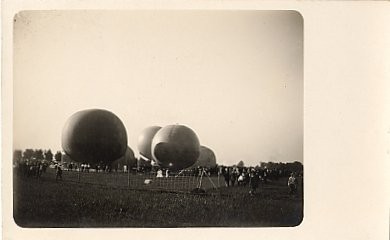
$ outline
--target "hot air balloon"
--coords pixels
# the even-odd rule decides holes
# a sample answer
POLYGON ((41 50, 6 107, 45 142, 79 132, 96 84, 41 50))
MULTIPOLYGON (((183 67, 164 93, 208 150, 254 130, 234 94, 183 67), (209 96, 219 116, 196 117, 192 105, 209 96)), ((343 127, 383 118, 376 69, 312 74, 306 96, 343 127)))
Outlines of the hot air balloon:
POLYGON ((119 118, 114 114, 106 110, 96 109, 90 109, 77 112, 70 117, 65 124, 62 134, 62 147, 66 154, 70 156, 75 161, 82 163, 88 163, 92 164, 97 163, 101 163, 108 164, 121 157, 124 155, 127 147, 127 135, 125 127, 119 118))
POLYGON ((201 167, 212 168, 216 166, 216 158, 214 152, 209 148, 204 146, 200 146, 200 153, 199 157, 195 163, 195 164, 190 167, 201 167))
POLYGON ((152 127, 145 128, 141 133, 138 138, 138 145, 137 145, 139 153, 140 153, 141 157, 145 159, 146 160, 152 160, 151 146, 153 138, 155 135, 161 128, 160 126, 150 126, 152 127))
POLYGON ((152 141, 152 156, 156 161, 158 165, 164 168, 168 168, 172 170, 179 170, 187 168, 195 163, 199 156, 199 149, 200 145, 199 140, 197 136, 193 130, 185 126, 181 125, 168 125, 159 130, 154 137, 152 141))
POLYGON ((124 156, 123 156, 116 160, 112 162, 111 167, 113 169, 123 169, 124 165, 126 165, 128 170, 129 169, 137 165, 137 159, 135 158, 133 150, 129 147, 127 147, 127 149, 124 156))

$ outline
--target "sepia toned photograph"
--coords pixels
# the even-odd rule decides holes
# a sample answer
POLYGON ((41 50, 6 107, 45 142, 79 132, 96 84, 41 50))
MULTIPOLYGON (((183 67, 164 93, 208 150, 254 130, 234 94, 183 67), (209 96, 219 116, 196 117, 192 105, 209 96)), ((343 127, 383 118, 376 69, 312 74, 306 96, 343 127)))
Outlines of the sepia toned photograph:
POLYGON ((304 219, 304 179, 303 68, 304 20, 299 12, 287 10, 31 10, 18 12, 13 19, 13 150, 12 168, 13 190, 13 217, 16 224, 23 228, 136 228, 297 227, 304 219))

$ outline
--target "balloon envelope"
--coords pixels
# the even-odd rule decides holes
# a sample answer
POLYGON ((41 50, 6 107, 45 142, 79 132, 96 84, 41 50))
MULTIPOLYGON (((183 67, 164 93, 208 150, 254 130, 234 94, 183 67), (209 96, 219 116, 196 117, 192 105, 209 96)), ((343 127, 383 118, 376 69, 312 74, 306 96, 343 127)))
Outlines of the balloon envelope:
POLYGON ((193 166, 190 167, 203 167, 212 168, 216 166, 216 158, 214 152, 209 148, 204 146, 200 146, 200 153, 199 157, 193 166))
POLYGON ((180 170, 188 167, 194 164, 199 156, 199 146, 200 148, 199 140, 197 136, 193 130, 185 126, 181 125, 169 125, 164 127, 157 132, 152 141, 152 156, 156 161, 158 165, 162 167, 167 168, 174 170, 180 170))
POLYGON ((138 138, 138 145, 137 145, 139 153, 143 156, 142 157, 149 159, 147 160, 152 160, 151 146, 153 138, 155 135, 161 128, 160 126, 150 126, 152 127, 145 128, 141 133, 138 138))
POLYGON ((125 127, 119 118, 114 114, 108 111, 99 109, 91 109, 77 112, 71 116, 65 124, 62 134, 62 148, 72 159, 78 162, 91 164, 100 162, 108 164, 124 155, 127 147, 127 135, 125 127))
POLYGON ((112 168, 115 168, 122 169, 124 165, 126 165, 128 169, 137 165, 137 160, 135 157, 133 150, 129 147, 127 147, 127 149, 124 156, 123 156, 116 160, 112 162, 112 168))
POLYGON ((68 164, 74 161, 72 160, 74 159, 69 158, 71 157, 65 153, 66 154, 62 154, 61 158, 61 162, 64 163, 68 163, 68 164))

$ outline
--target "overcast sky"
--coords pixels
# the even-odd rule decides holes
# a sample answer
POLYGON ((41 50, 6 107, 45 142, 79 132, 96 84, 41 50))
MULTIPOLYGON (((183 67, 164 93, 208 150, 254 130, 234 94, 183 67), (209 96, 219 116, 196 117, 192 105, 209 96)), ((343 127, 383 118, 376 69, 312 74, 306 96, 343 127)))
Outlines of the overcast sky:
POLYGON ((129 146, 137 153, 137 139, 140 132, 150 125, 184 124, 196 131, 201 144, 210 148, 215 152, 218 164, 236 164, 242 159, 246 165, 257 165, 261 161, 291 162, 296 160, 303 162, 303 20, 297 12, 291 11, 27 11, 16 14, 14 31, 14 149, 37 148, 61 150, 61 131, 68 117, 78 110, 94 108, 106 109, 116 114, 126 126, 129 146))

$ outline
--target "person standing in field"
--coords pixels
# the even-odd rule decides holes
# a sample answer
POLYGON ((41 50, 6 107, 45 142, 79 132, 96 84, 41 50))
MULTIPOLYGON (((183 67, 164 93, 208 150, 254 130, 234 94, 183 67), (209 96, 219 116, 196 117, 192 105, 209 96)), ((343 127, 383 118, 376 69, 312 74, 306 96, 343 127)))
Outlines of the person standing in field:
POLYGON ((37 176, 37 177, 39 180, 41 176, 43 171, 43 163, 40 162, 38 165, 37 176))
POLYGON ((56 181, 58 181, 59 177, 62 181, 62 169, 60 165, 57 165, 56 172, 56 181))
POLYGON ((224 178, 226 186, 227 187, 229 187, 230 183, 230 177, 229 168, 225 168, 224 172, 223 173, 224 178))
POLYGON ((231 186, 234 186, 238 176, 237 171, 237 169, 233 168, 231 172, 230 181, 231 179, 231 186))
POLYGON ((157 176, 155 177, 159 178, 162 178, 163 176, 163 172, 160 168, 157 172, 157 176))
POLYGON ((253 196, 254 196, 259 185, 259 182, 260 178, 258 173, 259 172, 254 169, 251 169, 251 172, 249 176, 250 176, 250 189, 249 194, 253 196))
POLYGON ((288 185, 289 189, 289 194, 291 195, 296 194, 297 190, 297 180, 294 173, 291 173, 290 177, 289 177, 287 185, 288 185))
POLYGON ((263 180, 266 185, 268 178, 268 169, 265 169, 263 172, 263 180))
POLYGON ((244 181, 244 173, 241 173, 238 178, 237 181, 237 182, 239 186, 243 185, 244 181))

